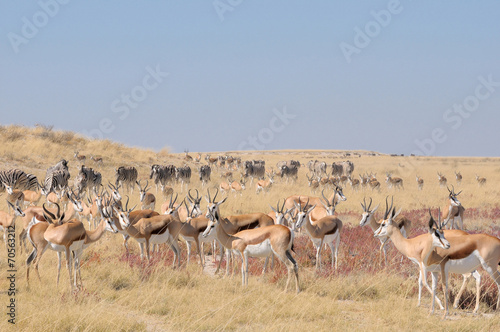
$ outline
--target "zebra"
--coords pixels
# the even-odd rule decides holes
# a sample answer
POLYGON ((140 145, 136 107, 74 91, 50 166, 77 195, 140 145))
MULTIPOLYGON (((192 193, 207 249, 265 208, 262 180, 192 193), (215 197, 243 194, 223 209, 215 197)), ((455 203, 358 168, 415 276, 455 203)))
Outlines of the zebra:
POLYGON ((209 165, 203 165, 198 169, 199 173, 199 177, 203 187, 210 181, 211 171, 211 169, 209 165))
POLYGON ((312 176, 320 177, 324 175, 326 175, 326 169, 327 167, 326 162, 321 162, 317 160, 310 160, 307 165, 308 165, 309 171, 314 175, 312 176))
POLYGON ((181 193, 183 190, 183 186, 186 185, 186 189, 187 189, 190 182, 191 174, 191 169, 190 167, 186 165, 186 166, 176 168, 176 179, 181 182, 181 193))
POLYGON ((347 176, 351 176, 353 171, 354 171, 354 165, 351 161, 347 160, 349 161, 343 161, 342 163, 343 171, 343 175, 347 176))
POLYGON ((138 173, 136 168, 132 166, 127 167, 123 166, 120 166, 119 168, 115 170, 115 178, 116 176, 115 186, 117 187, 120 185, 125 188, 125 185, 128 185, 129 192, 133 193, 133 191, 136 181, 137 181, 138 173))
POLYGON ((82 166, 75 180, 75 186, 77 189, 79 194, 91 188, 95 193, 101 185, 102 180, 102 176, 100 172, 95 171, 91 168, 86 167, 82 165, 82 166))
POLYGON ((31 174, 27 174, 23 171, 19 169, 12 169, 5 171, 0 171, 0 181, 4 189, 11 191, 15 189, 26 190, 34 188, 37 188, 36 182, 33 185, 33 178, 34 176, 34 181, 37 181, 35 176, 31 174))
POLYGON ((261 160, 254 160, 250 161, 245 161, 244 166, 245 169, 244 176, 246 178, 250 177, 251 179, 250 183, 252 184, 254 178, 263 179, 264 179, 265 175, 265 162, 261 160))
POLYGON ((63 171, 67 173, 67 177, 68 181, 70 177, 68 166, 68 162, 64 159, 62 159, 55 165, 48 168, 46 173, 46 177, 51 173, 55 171, 63 171))
POLYGON ((51 172, 45 179, 43 187, 41 189, 43 195, 46 196, 52 192, 60 191, 68 186, 68 182, 67 173, 61 170, 56 170, 58 171, 51 172))
POLYGON ((344 171, 344 169, 342 163, 337 163, 333 162, 332 164, 332 168, 331 175, 335 177, 339 177, 339 176, 343 175, 344 171))
POLYGON ((281 178, 286 177, 287 183, 291 177, 292 181, 296 181, 298 177, 298 169, 297 165, 293 165, 289 166, 288 165, 284 165, 280 168, 281 174, 281 178))
POLYGON ((172 184, 175 178, 176 168, 174 165, 167 165, 165 166, 161 165, 155 164, 151 166, 150 179, 153 179, 156 187, 156 192, 158 192, 158 184, 162 189, 168 184, 172 184))

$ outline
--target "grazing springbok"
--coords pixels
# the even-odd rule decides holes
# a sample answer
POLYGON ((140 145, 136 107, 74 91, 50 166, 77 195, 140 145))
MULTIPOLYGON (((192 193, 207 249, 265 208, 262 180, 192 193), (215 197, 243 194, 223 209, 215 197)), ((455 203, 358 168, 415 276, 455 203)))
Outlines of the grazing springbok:
MULTIPOLYGON (((374 232, 380 227, 380 223, 376 221, 374 215, 379 206, 379 205, 372 209, 371 210, 372 201, 371 197, 368 206, 364 197, 363 203, 361 203, 363 210, 362 218, 360 221, 360 226, 364 226, 368 224, 374 232)), ((406 239, 408 234, 411 227, 411 221, 405 217, 398 215, 395 220, 401 232, 406 239)), ((381 244, 379 251, 379 253, 381 256, 383 251, 385 265, 387 266, 387 247, 386 247, 388 239, 387 237, 379 237, 381 244)))
POLYGON ((287 267, 288 272, 288 276, 285 288, 286 293, 292 273, 295 275, 296 287, 296 292, 300 293, 298 271, 298 266, 291 253, 292 243, 293 245, 294 234, 288 227, 281 225, 272 225, 254 229, 249 229, 241 231, 233 235, 229 235, 222 226, 222 222, 225 218, 221 217, 219 210, 220 205, 225 202, 226 198, 219 202, 215 201, 216 195, 212 201, 209 196, 206 216, 209 220, 209 224, 202 236, 207 236, 213 227, 215 229, 217 238, 222 245, 229 251, 229 250, 240 256, 242 260, 241 268, 242 276, 242 286, 248 285, 248 257, 268 257, 274 253, 287 267))
POLYGON ((443 224, 446 225, 451 219, 451 222, 448 228, 451 229, 463 229, 464 213, 465 209, 460 202, 457 197, 462 191, 455 194, 453 184, 451 190, 447 187, 449 194, 448 198, 449 200, 449 205, 445 206, 442 210, 442 214, 443 224), (455 224, 455 219, 458 221, 455 224))

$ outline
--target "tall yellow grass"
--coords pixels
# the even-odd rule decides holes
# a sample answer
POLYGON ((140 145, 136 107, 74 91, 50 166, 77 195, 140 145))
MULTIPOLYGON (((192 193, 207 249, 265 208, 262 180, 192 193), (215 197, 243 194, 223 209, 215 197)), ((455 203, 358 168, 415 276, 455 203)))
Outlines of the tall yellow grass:
MULTIPOLYGON (((17 323, 15 327, 8 323, 6 314, 0 316, 0 330, 75 331, 128 330, 132 331, 255 330, 426 330, 496 330, 500 325, 500 316, 481 301, 480 315, 472 315, 470 310, 452 310, 451 317, 443 322, 439 313, 429 316, 430 297, 424 292, 423 307, 416 308, 417 268, 413 268, 405 275, 382 269, 374 274, 356 270, 347 276, 334 273, 316 274, 311 264, 300 266, 301 294, 283 293, 285 278, 282 267, 263 276, 251 274, 248 288, 242 288, 240 277, 228 278, 206 275, 195 263, 177 270, 171 268, 172 253, 163 247, 161 254, 155 254, 152 263, 140 263, 137 256, 139 250, 133 240, 128 242, 133 256, 125 258, 121 235, 106 234, 100 242, 86 250, 82 263, 83 290, 69 292, 67 271, 63 263, 59 288, 55 284, 57 259, 53 252, 47 250, 40 264, 41 282, 31 273, 31 290, 26 287, 25 255, 17 254, 17 323)), ((349 200, 340 204, 337 210, 344 223, 353 227, 358 224, 361 209, 359 203, 365 197, 372 197, 375 204, 382 203, 387 195, 394 195, 396 205, 406 211, 446 205, 447 189, 439 187, 436 172, 442 172, 447 176, 449 184, 455 184, 454 170, 462 171, 464 181, 454 189, 463 190, 460 199, 466 208, 488 211, 498 208, 500 165, 498 158, 461 158, 372 156, 360 150, 361 157, 343 157, 343 151, 296 151, 230 152, 245 159, 264 159, 268 168, 280 160, 297 159, 304 163, 313 158, 329 163, 349 159, 355 163, 355 173, 375 172, 381 184, 381 193, 370 190, 355 192, 348 186, 343 190, 349 200), (385 171, 404 179, 404 190, 386 189, 385 171), (487 178, 487 186, 479 187, 473 177, 476 173, 487 178), (415 180, 416 173, 425 179, 424 189, 418 192, 415 180)), ((104 182, 114 181, 114 169, 122 164, 138 167, 139 178, 148 179, 151 163, 183 165, 183 154, 170 154, 166 148, 160 152, 129 147, 106 140, 89 140, 71 132, 55 131, 45 126, 30 128, 4 125, 0 130, 0 169, 20 168, 43 179, 46 168, 63 158, 69 161, 72 180, 80 165, 73 157, 75 150, 87 156, 87 164, 103 173, 104 182), (94 165, 88 158, 91 154, 103 157, 103 166, 94 165)), ((303 166, 296 184, 288 184, 278 180, 269 193, 256 195, 254 187, 249 187, 242 196, 229 194, 229 199, 221 207, 222 215, 259 211, 266 212, 281 199, 293 194, 310 194, 303 166)), ((0 250, 0 303, 5 312, 8 301, 7 263, 5 250, 0 250)), ((487 231, 499 221, 479 216, 465 219, 465 228, 487 231)), ((195 167, 190 188, 201 188, 195 167)), ((220 182, 219 174, 214 171, 210 187, 214 190, 220 182)), ((365 248, 359 247, 349 260, 363 254, 365 248)), ((340 250, 348 257, 346 243, 342 242, 340 250)), ((131 204, 138 204, 138 193, 134 192, 131 204)), ((158 193, 157 211, 164 198, 158 193)), ((454 292, 460 279, 452 279, 454 292)), ((426 220, 413 220, 418 227, 426 220)), ((0 208, 6 210, 6 203, 0 200, 0 208)), ((400 264, 398 255, 390 264, 400 264)), ((23 226, 17 223, 17 233, 23 226)), ((490 278, 484 272, 482 280, 490 278)), ((365 241, 376 241, 368 237, 365 241)))

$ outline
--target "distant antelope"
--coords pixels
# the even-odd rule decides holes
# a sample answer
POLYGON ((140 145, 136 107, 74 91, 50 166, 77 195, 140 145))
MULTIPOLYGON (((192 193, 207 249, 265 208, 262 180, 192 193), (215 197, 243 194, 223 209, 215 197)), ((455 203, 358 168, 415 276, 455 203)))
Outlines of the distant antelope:
POLYGON ((193 159, 193 157, 188 154, 189 152, 190 151, 186 149, 185 151, 184 149, 185 154, 184 159, 186 161, 192 161, 193 159))
POLYGON ((239 192, 241 196, 245 187, 246 183, 246 179, 242 178, 241 178, 239 182, 235 181, 231 182, 230 187, 231 187, 231 191, 235 194, 239 192))
POLYGON ((40 199, 42 195, 41 190, 37 191, 29 190, 25 190, 23 191, 24 197, 24 203, 26 206, 33 205, 31 206, 36 206, 40 200, 40 199))
POLYGON ((485 180, 487 179, 483 177, 479 177, 476 173, 475 177, 476 175, 476 181, 477 181, 479 186, 481 186, 485 185, 487 180, 485 180))
POLYGON ((462 181, 462 176, 460 172, 455 172, 456 180, 457 184, 460 185, 462 181))
POLYGON ((393 187, 397 189, 404 189, 403 184, 403 179, 402 179, 398 177, 392 177, 391 173, 386 173, 386 183, 388 184, 389 188, 391 188, 393 187))
POLYGON ((449 225, 449 229, 463 229, 463 221, 464 213, 465 209, 460 202, 457 197, 462 191, 455 194, 453 184, 451 190, 447 187, 449 194, 448 198, 450 202, 448 206, 447 206, 442 209, 442 213, 443 227, 451 220, 451 224, 449 225), (455 219, 458 219, 456 225, 455 224, 455 219))
POLYGON ((223 194, 230 191, 231 187, 232 180, 228 180, 228 182, 224 181, 221 182, 219 186, 220 192, 223 194))
POLYGON ((441 173, 439 172, 437 173, 438 175, 438 180, 440 187, 445 187, 447 185, 447 181, 446 177, 441 173))
POLYGON ((375 188, 376 189, 380 192, 380 183, 376 178, 372 178, 368 183, 372 190, 372 192, 375 188))
POLYGON ((418 190, 422 190, 423 189, 424 181, 420 176, 416 175, 416 180, 418 188, 418 190))
POLYGON ((357 191, 359 189, 360 185, 360 180, 356 179, 357 178, 353 179, 352 180, 351 176, 348 176, 348 179, 351 186, 354 191, 357 191))
POLYGON ((83 164, 86 160, 86 156, 85 155, 81 155, 80 156, 79 151, 75 151, 74 158, 76 159, 83 164))
POLYGON ((208 153, 205 157, 206 162, 207 161, 210 166, 215 167, 217 166, 217 161, 219 160, 215 157, 210 157, 210 156, 208 153))
POLYGON ((309 177, 309 175, 307 172, 306 176, 309 182, 309 187, 311 188, 311 192, 314 194, 315 194, 317 189, 318 189, 319 185, 319 181, 313 176, 309 177))
POLYGON ((136 181, 137 185, 139 186, 140 194, 141 209, 144 210, 149 209, 154 211, 156 200, 155 196, 151 192, 147 192, 147 190, 151 189, 151 187, 148 188, 148 181, 146 181, 146 184, 143 188, 141 185, 141 181, 136 181))
POLYGON ((274 177, 275 173, 273 171, 272 173, 268 173, 268 180, 261 180, 257 181, 256 186, 256 194, 264 190, 265 192, 269 192, 274 182, 274 177))
POLYGON ((7 199, 7 203, 9 207, 9 211, 11 207, 13 210, 13 215, 10 214, 3 211, 0 211, 0 230, 3 230, 4 234, 3 236, 5 245, 8 250, 7 231, 7 229, 13 225, 15 226, 15 220, 18 216, 25 217, 24 213, 19 205, 14 205, 10 202, 7 199))
POLYGON ((195 156, 194 160, 196 163, 200 163, 201 159, 201 155, 199 152, 196 157, 195 156))
POLYGON ((92 155, 91 154, 90 159, 97 165, 98 165, 102 166, 103 162, 103 158, 101 157, 96 157, 92 155))
POLYGON ((361 186, 362 188, 366 188, 367 184, 368 186, 369 180, 369 176, 366 174, 362 176, 361 174, 358 174, 360 181, 361 186))

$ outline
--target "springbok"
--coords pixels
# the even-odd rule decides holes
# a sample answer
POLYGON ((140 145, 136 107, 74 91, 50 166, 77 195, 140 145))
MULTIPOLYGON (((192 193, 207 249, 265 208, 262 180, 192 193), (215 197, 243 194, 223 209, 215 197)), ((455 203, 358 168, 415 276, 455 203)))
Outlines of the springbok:
POLYGON ((245 190, 246 181, 247 180, 242 177, 239 182, 235 181, 232 181, 230 185, 232 191, 235 196, 237 194, 235 193, 240 193, 241 196, 243 194, 243 190, 245 190))
MULTIPOLYGON (((25 217, 25 213, 24 213, 19 205, 14 205, 9 201, 7 199, 7 203, 9 207, 13 209, 13 214, 7 213, 3 211, 0 211, 0 231, 3 231, 4 233, 3 237, 6 248, 8 249, 7 233, 7 229, 13 225, 15 226, 15 221, 18 216, 23 217, 25 217)), ((14 232, 13 235, 15 236, 14 232)))
POLYGON ((462 180, 462 176, 460 171, 458 172, 455 171, 456 181, 457 185, 460 185, 462 180))
POLYGON ((307 199, 310 205, 315 205, 316 207, 311 213, 313 220, 318 220, 324 217, 328 214, 326 209, 324 207, 324 202, 335 202, 335 206, 341 201, 346 201, 347 199, 344 195, 341 187, 336 187, 331 195, 327 198, 324 194, 324 189, 322 192, 323 202, 322 198, 303 195, 293 195, 286 198, 285 205, 285 209, 295 209, 295 204, 298 203, 303 207, 307 199))
POLYGON ((450 203, 449 205, 443 208, 442 213, 443 225, 447 225, 450 220, 451 220, 449 227, 449 229, 463 229, 464 213, 465 209, 460 202, 457 197, 462 191, 455 194, 453 184, 451 190, 447 187, 449 194, 448 198, 450 203), (455 223, 455 219, 458 219, 456 225, 455 223))
POLYGON ((476 176, 476 182, 477 180, 478 184, 480 187, 485 185, 487 180, 486 179, 485 177, 479 177, 476 173, 475 178, 476 176))
POLYGON ((314 195, 315 194, 317 189, 318 189, 319 185, 319 181, 313 176, 309 177, 309 175, 307 172, 306 176, 308 180, 308 184, 311 189, 311 191, 314 195))
MULTIPOLYGON (((365 198, 361 204, 363 211, 362 218, 359 225, 362 227, 368 224, 374 233, 379 227, 380 223, 376 221, 374 215, 379 206, 379 205, 372 209, 371 210, 372 201, 371 197, 368 205, 365 198)), ((411 227, 411 221, 405 217, 398 215, 394 221, 395 221, 400 230, 403 237, 407 238, 407 234, 408 234, 411 227)), ((380 256, 383 251, 385 265, 387 265, 387 247, 386 247, 388 239, 387 237, 379 237, 381 244, 379 251, 380 256)))
POLYGON ((397 189, 404 189, 403 183, 403 179, 402 179, 398 177, 392 177, 392 174, 390 173, 386 173, 386 183, 387 183, 389 188, 391 188, 393 187, 397 189))
POLYGON ((295 228, 301 228, 305 221, 305 229, 316 249, 316 270, 321 270, 321 251, 323 243, 327 244, 330 247, 332 260, 331 263, 331 267, 337 269, 338 267, 338 250, 340 243, 340 233, 343 225, 341 220, 334 216, 335 204, 332 198, 332 202, 327 201, 326 205, 322 202, 327 212, 328 215, 318 220, 313 220, 311 217, 311 210, 312 212, 317 205, 309 205, 309 199, 302 208, 299 197, 299 203, 294 202, 297 210, 297 219, 295 228))
POLYGON ((447 179, 442 173, 438 172, 437 171, 438 176, 438 180, 440 187, 445 187, 447 184, 447 179))
MULTIPOLYGON (((427 279, 426 267, 429 265, 428 260, 435 248, 440 247, 446 249, 450 249, 450 244, 445 237, 442 225, 437 224, 431 217, 428 226, 428 234, 424 234, 407 240, 401 233, 398 226, 394 220, 396 216, 396 209, 392 207, 392 202, 389 209, 386 198, 386 210, 382 221, 379 227, 375 232, 374 236, 381 238, 390 238, 394 245, 401 253, 419 266, 419 291, 423 284, 432 295, 432 301, 431 312, 434 312, 435 294, 435 284, 432 290, 427 283, 427 279)), ((418 306, 420 305, 420 297, 419 299, 418 306)))
MULTIPOLYGON (((50 224, 42 221, 31 225, 28 229, 28 238, 33 246, 33 250, 26 261, 27 269, 27 273, 26 275, 28 288, 29 290, 29 278, 30 266, 33 264, 39 280, 41 280, 38 268, 39 263, 46 249, 49 248, 57 252, 58 260, 58 268, 56 282, 57 285, 59 282, 62 254, 65 250, 64 246, 56 245, 47 241, 45 238, 45 234, 50 224)), ((83 250, 93 243, 99 240, 106 230, 116 234, 117 229, 112 218, 112 210, 108 209, 107 211, 103 210, 102 212, 103 218, 98 227, 93 231, 89 231, 85 230, 85 236, 83 246, 81 247, 81 251, 76 252, 74 257, 75 281, 75 288, 77 285, 77 274, 80 281, 80 286, 83 286, 80 270, 80 260, 83 250)))
POLYGON ((148 186, 148 181, 146 181, 146 184, 143 188, 141 185, 141 180, 137 181, 136 182, 137 186, 138 185, 140 191, 140 195, 141 209, 145 210, 147 209, 154 210, 155 208, 156 199, 154 195, 150 192, 146 191, 152 188, 148 186))
POLYGON ((258 193, 262 191, 266 192, 269 192, 274 182, 274 179, 275 173, 273 172, 269 173, 267 173, 268 177, 268 179, 266 180, 260 180, 256 182, 256 194, 260 194, 258 193))
POLYGON ((227 197, 219 202, 215 201, 216 195, 212 201, 209 196, 206 216, 209 220, 209 225, 202 235, 205 236, 215 227, 217 239, 228 251, 230 250, 241 257, 242 261, 241 267, 242 277, 242 286, 248 285, 248 257, 268 257, 274 253, 287 267, 288 272, 288 276, 285 288, 286 293, 293 270, 296 283, 296 292, 300 293, 298 271, 298 266, 291 253, 294 234, 288 227, 281 225, 272 225, 254 229, 249 229, 241 231, 233 235, 229 235, 222 225, 222 221, 226 218, 221 218, 219 210, 220 205, 226 201, 227 197))
POLYGON ((74 156, 74 158, 78 160, 80 163, 84 164, 86 160, 86 156, 85 155, 81 155, 80 156, 79 151, 75 151, 74 156))
POLYGON ((416 180, 418 188, 418 190, 422 190, 423 189, 424 181, 420 176, 416 175, 416 180))

